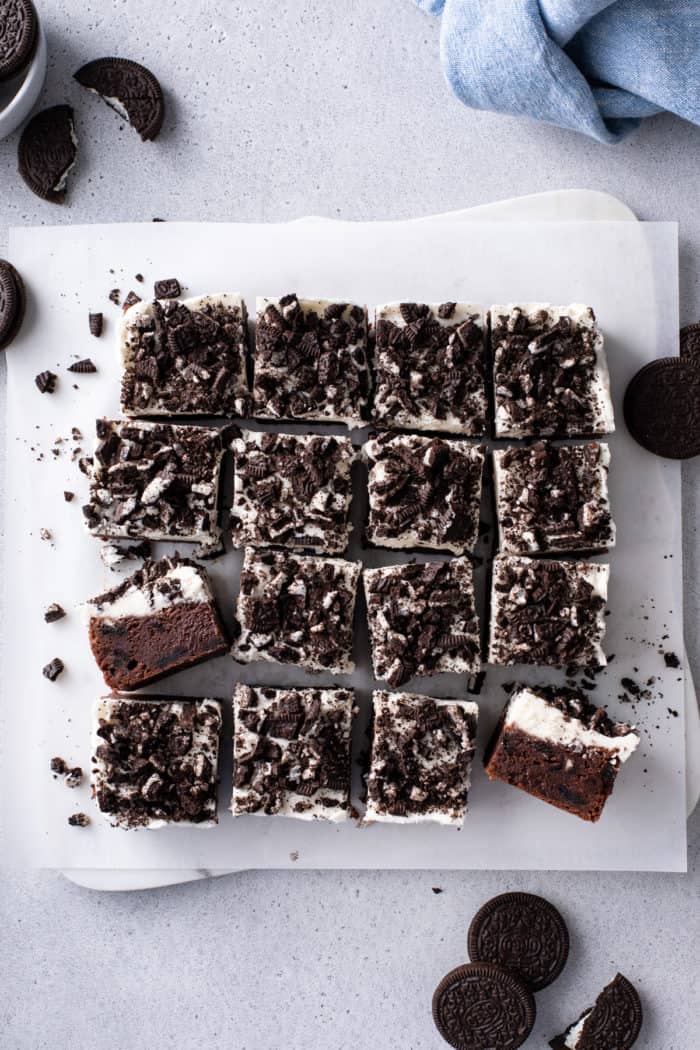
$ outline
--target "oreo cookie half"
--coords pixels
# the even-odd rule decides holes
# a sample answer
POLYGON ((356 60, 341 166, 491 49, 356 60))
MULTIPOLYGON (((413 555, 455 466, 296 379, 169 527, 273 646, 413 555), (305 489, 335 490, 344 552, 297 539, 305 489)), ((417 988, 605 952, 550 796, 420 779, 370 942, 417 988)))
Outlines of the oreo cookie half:
POLYGON ((77 154, 77 140, 75 135, 72 108, 67 105, 58 105, 42 111, 35 115, 23 130, 19 145, 19 172, 30 189, 40 197, 53 203, 64 203, 68 177, 76 162, 77 154))
POLYGON ((568 958, 569 946, 568 930, 561 915, 554 906, 541 897, 526 893, 507 893, 489 900, 475 915, 468 932, 468 950, 471 961, 496 963, 523 980, 533 992, 549 986, 560 974, 568 958))
POLYGON ((36 43, 38 26, 36 13, 31 0, 0 0, 0 82, 7 81, 22 72, 29 63, 33 55, 36 43))
POLYGON ((106 57, 91 61, 76 72, 74 77, 81 85, 101 96, 106 103, 137 130, 143 141, 155 139, 161 129, 164 117, 164 99, 161 87, 156 77, 145 67, 133 61, 112 57, 106 57))
POLYGON ((642 447, 659 456, 672 459, 686 459, 700 454, 700 356, 690 353, 683 357, 658 359, 643 367, 634 377, 626 389, 623 405, 625 422, 632 436, 642 447))
POLYGON ((534 998, 523 982, 494 964, 471 963, 456 968, 445 976, 434 993, 432 1005, 433 1018, 440 1033, 447 1042, 458 1050, 515 1050, 523 1044, 532 1030, 536 1014, 534 998))
POLYGON ((0 259, 0 350, 4 350, 14 339, 20 330, 24 316, 26 301, 24 285, 21 277, 18 272, 9 262, 0 259))
POLYGON ((619 973, 601 993, 593 1007, 583 1013, 565 1032, 551 1040, 549 1044, 552 1050, 564 1050, 575 1045, 576 1050, 630 1050, 640 1034, 643 1019, 642 1008, 638 993, 629 980, 619 973))

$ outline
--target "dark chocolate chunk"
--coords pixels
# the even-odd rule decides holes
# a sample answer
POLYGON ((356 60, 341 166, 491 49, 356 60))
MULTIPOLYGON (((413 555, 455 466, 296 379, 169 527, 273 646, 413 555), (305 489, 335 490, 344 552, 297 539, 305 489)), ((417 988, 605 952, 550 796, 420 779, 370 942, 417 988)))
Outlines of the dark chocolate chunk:
POLYGON ((89 314, 89 328, 90 332, 94 337, 98 338, 101 336, 103 329, 103 314, 100 312, 89 314))
POLYGON ((658 456, 673 459, 686 459, 700 454, 700 360, 696 354, 681 358, 665 358, 654 361, 640 369, 627 387, 623 404, 624 418, 632 437, 644 448, 658 456))
POLYGON ((534 998, 524 983, 498 966, 491 964, 472 963, 458 967, 445 976, 434 993, 432 1005, 433 1018, 442 1037, 457 1050, 515 1050, 523 1044, 533 1029, 536 1013, 534 998))
POLYGON ((20 275, 13 265, 5 260, 0 259, 0 350, 5 349, 16 337, 21 327, 25 312, 26 300, 24 284, 20 275))
POLYGON ((496 963, 523 980, 533 992, 547 987, 559 976, 567 960, 569 948, 569 936, 565 922, 555 907, 541 897, 526 893, 507 893, 491 899, 478 911, 471 923, 468 934, 468 949, 470 961, 496 963))
POLYGON ((571 1030, 583 1022, 580 1030, 576 1035, 576 1050, 631 1050, 641 1031, 643 1016, 641 1002, 637 991, 628 979, 618 973, 610 984, 606 986, 591 1009, 586 1011, 563 1033, 550 1041, 549 1046, 554 1050, 564 1050, 573 1044, 566 1039, 571 1030))
POLYGON ((58 105, 42 111, 35 115, 25 127, 20 140, 18 153, 20 174, 31 190, 40 197, 51 203, 64 203, 67 178, 76 161, 77 149, 72 108, 67 105, 58 105))
POLYGON ((97 369, 93 362, 88 358, 73 363, 68 368, 69 373, 70 372, 82 374, 89 374, 97 372, 97 369))
POLYGON ((29 64, 34 54, 36 45, 38 25, 36 13, 31 0, 3 0, 0 4, 0 82, 5 82, 20 74, 29 64))
POLYGON ((64 662, 59 658, 53 658, 42 670, 42 674, 51 682, 55 681, 64 670, 64 662))
POLYGON ((64 496, 64 500, 67 502, 71 502, 74 498, 75 494, 72 492, 65 490, 63 494, 64 496))
POLYGON ((154 285, 154 294, 156 299, 173 299, 178 298, 181 294, 181 287, 179 281, 175 278, 170 279, 157 280, 154 285))
POLYGON ((75 75, 75 79, 83 86, 101 96, 105 102, 134 127, 144 141, 154 139, 161 130, 164 117, 164 101, 162 89, 156 77, 145 67, 135 62, 120 58, 107 57, 94 60, 82 67, 75 75))
POLYGON ((79 812, 68 817, 68 825, 76 827, 87 827, 90 823, 90 818, 85 813, 79 812))
POLYGON ((132 289, 127 295, 124 300, 122 307, 123 311, 129 310, 129 308, 137 303, 142 301, 141 297, 136 294, 132 289))
POLYGON ((46 609, 44 613, 44 618, 45 622, 50 623, 56 622, 66 616, 65 610, 57 603, 51 603, 46 609))

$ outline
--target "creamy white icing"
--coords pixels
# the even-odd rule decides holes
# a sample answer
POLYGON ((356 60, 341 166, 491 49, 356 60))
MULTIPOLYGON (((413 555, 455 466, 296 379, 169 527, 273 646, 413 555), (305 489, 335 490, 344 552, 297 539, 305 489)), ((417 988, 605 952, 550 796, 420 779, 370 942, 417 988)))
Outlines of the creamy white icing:
POLYGON ((583 1033, 583 1029, 586 1022, 592 1011, 590 1009, 580 1018, 578 1022, 569 1029, 564 1040, 564 1046, 569 1050, 576 1050, 579 1044, 579 1041, 583 1033))
POLYGON ((99 603, 95 598, 87 604, 88 616, 117 619, 129 616, 146 616, 175 605, 190 603, 211 602, 212 596, 208 583, 200 570, 193 566, 178 564, 152 583, 141 586, 133 584, 117 597, 112 599, 108 597, 99 603), (179 586, 175 593, 170 593, 170 586, 176 582, 179 586))

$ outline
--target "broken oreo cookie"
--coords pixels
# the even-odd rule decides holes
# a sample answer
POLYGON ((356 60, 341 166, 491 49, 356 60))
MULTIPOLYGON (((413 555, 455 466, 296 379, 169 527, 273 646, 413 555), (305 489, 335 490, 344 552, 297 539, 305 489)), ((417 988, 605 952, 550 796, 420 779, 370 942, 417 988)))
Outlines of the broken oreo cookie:
POLYGON ((133 126, 143 141, 155 139, 161 129, 164 117, 164 101, 162 89, 156 77, 141 64, 121 58, 103 57, 86 64, 75 73, 75 79, 82 85, 98 95, 125 120, 133 126))
POLYGON ((523 982, 497 965, 473 963, 457 967, 445 976, 434 993, 432 1005, 433 1018, 440 1033, 447 1042, 458 1050, 515 1050, 523 1044, 532 1031, 536 1014, 534 998, 523 982))
POLYGON ((64 203, 67 179, 76 162, 77 152, 77 141, 74 129, 73 108, 67 105, 58 105, 44 110, 35 115, 23 130, 18 151, 20 174, 32 192, 51 203, 64 203))
POLYGON ((552 1050, 567 1050, 570 1046, 580 1050, 631 1050, 641 1031, 643 1017, 640 999, 636 989, 626 977, 619 973, 603 990, 592 1008, 585 1011, 565 1032, 551 1040, 549 1044, 552 1050))
POLYGON ((499 895, 486 903, 475 915, 468 932, 468 950, 471 961, 496 963, 523 980, 533 992, 549 986, 560 974, 567 960, 569 948, 569 936, 565 922, 556 908, 543 898, 527 893, 516 892, 499 895))
POLYGON ((658 456, 671 459, 687 459, 700 454, 700 354, 695 350, 682 357, 657 359, 638 371, 626 389, 623 405, 625 422, 633 438, 644 448, 658 456))
POLYGON ((26 301, 24 286, 22 279, 17 270, 7 261, 0 259, 0 350, 4 349, 14 340, 20 329, 24 316, 26 301))

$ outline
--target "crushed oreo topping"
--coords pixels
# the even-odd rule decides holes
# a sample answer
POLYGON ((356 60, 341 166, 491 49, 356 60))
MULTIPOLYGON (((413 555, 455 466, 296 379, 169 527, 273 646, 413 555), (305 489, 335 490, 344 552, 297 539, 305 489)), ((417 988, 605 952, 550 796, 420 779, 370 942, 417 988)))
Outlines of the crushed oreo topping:
MULTIPOLYGON (((538 686, 535 691, 537 695, 561 712, 568 719, 580 722, 585 729, 612 738, 625 736, 633 730, 628 723, 613 721, 603 707, 598 706, 590 701, 586 694, 576 687, 556 686, 538 686)), ((508 689, 513 692, 522 688, 521 684, 511 684, 508 689)))
POLYGON ((59 603, 51 603, 46 609, 44 613, 44 619, 46 623, 53 623, 65 617, 66 615, 65 611, 59 603))
POLYGON ((130 290, 124 300, 122 307, 123 311, 125 312, 137 303, 142 301, 142 298, 136 293, 132 290, 130 290))
POLYGON ((64 662, 59 658, 54 658, 42 668, 42 673, 49 681, 54 682, 64 670, 64 662))
POLYGON ((57 379, 57 375, 49 370, 45 370, 37 375, 35 378, 35 384, 41 393, 48 393, 52 394, 55 390, 57 379))

